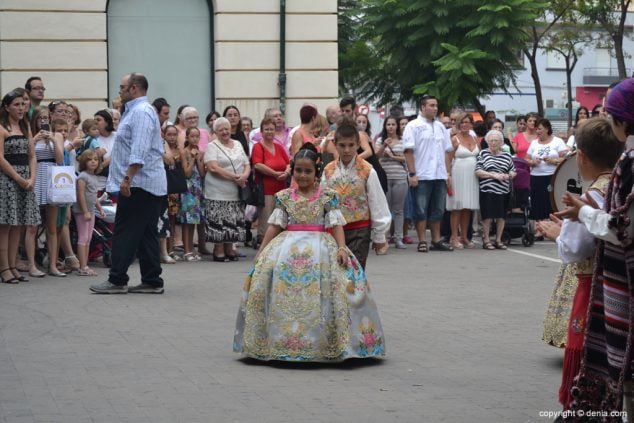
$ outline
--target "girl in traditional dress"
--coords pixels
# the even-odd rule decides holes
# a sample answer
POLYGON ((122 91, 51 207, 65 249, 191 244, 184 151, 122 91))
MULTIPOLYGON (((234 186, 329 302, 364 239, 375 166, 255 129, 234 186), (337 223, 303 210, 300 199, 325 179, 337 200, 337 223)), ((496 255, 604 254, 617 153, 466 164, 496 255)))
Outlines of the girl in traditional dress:
MULTIPOLYGON (((566 219, 562 222, 553 216, 552 221, 538 224, 546 237, 557 242, 559 255, 562 261, 567 264, 574 264, 578 281, 578 285, 572 303, 566 343, 562 381, 559 393, 559 400, 564 407, 570 406, 572 399, 571 390, 574 380, 580 369, 583 352, 583 345, 592 276, 594 266, 595 238, 583 224, 566 219)), ((591 184, 582 198, 594 201, 602 209, 605 195, 609 182, 611 171, 622 153, 623 145, 615 136, 608 120, 595 118, 577 127, 577 163, 581 177, 591 184)))
POLYGON ((363 270, 351 251, 346 247, 343 226, 346 222, 341 212, 337 192, 318 185, 319 170, 318 155, 311 143, 294 155, 292 171, 297 187, 282 190, 275 195, 275 209, 268 222, 269 226, 255 260, 255 265, 245 284, 236 326, 233 348, 236 352, 261 360, 336 362, 351 358, 383 357, 385 353, 385 342, 378 312, 363 270))

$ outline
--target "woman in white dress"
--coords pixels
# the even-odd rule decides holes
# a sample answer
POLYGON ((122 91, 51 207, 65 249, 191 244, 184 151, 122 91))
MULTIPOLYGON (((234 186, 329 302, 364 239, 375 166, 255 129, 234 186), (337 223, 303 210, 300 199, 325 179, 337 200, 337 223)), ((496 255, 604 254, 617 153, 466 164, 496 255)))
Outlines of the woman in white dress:
POLYGON ((468 227, 471 217, 472 211, 479 209, 479 183, 475 173, 477 157, 480 152, 477 141, 471 134, 473 126, 473 117, 467 113, 463 113, 457 118, 458 133, 452 137, 453 153, 453 160, 450 172, 450 183, 448 190, 446 209, 451 212, 451 243, 454 249, 473 248, 476 246, 467 238, 468 227))

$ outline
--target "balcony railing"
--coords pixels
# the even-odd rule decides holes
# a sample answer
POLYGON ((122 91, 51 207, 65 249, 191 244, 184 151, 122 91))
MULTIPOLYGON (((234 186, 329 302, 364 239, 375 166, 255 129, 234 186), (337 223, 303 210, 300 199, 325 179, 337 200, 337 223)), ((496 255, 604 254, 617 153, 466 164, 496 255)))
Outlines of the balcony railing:
MULTIPOLYGON (((613 67, 602 68, 598 67, 594 67, 592 68, 584 68, 583 77, 583 84, 586 85, 603 86, 607 86, 614 82, 619 81, 618 69, 613 67)), ((630 75, 631 73, 631 69, 627 69, 625 74, 630 75)))

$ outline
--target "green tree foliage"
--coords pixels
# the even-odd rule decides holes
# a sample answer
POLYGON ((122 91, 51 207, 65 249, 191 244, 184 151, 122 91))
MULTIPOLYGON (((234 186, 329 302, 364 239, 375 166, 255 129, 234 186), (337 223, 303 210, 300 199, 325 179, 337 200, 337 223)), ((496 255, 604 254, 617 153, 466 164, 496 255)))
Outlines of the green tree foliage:
POLYGON ((532 0, 408 0, 360 0, 357 8, 347 9, 349 42, 342 52, 340 66, 342 74, 342 85, 347 89, 353 88, 359 95, 385 103, 396 101, 410 100, 423 93, 435 94, 444 105, 467 104, 479 106, 478 98, 499 88, 504 89, 514 82, 514 71, 519 67, 518 54, 528 41, 527 33, 518 29, 528 26, 537 19, 548 3, 532 0))

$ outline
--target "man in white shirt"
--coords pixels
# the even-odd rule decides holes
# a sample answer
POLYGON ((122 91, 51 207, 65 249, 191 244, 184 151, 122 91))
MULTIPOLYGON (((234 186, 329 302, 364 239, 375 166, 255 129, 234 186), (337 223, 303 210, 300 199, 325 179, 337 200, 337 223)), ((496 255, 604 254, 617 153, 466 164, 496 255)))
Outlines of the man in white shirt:
POLYGON ((451 167, 451 153, 453 149, 448 131, 436 118, 438 110, 438 100, 432 96, 425 95, 422 99, 418 118, 408 123, 403 134, 403 144, 409 172, 409 180, 412 191, 413 205, 413 217, 415 221, 419 241, 417 251, 422 252, 428 252, 426 237, 427 221, 429 221, 432 237, 431 250, 446 251, 453 251, 452 247, 441 240, 440 228, 445 208, 447 188, 451 183, 451 175, 447 172, 451 167))

